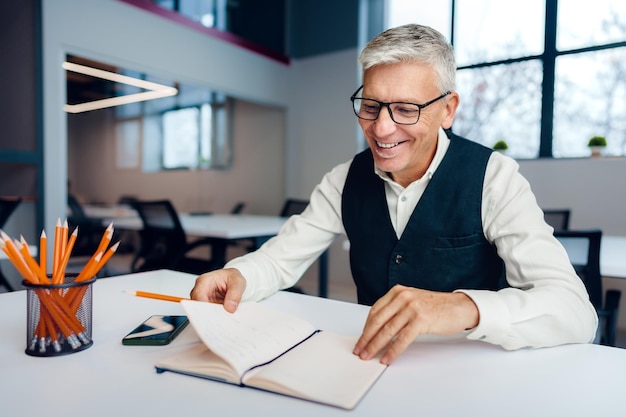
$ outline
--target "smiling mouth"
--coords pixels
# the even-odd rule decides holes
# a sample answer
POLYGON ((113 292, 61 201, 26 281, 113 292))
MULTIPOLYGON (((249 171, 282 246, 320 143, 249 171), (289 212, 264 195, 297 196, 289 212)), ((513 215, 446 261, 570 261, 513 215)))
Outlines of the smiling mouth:
POLYGON ((380 148, 386 149, 390 149, 395 147, 404 142, 388 143, 383 143, 376 141, 377 146, 380 148))

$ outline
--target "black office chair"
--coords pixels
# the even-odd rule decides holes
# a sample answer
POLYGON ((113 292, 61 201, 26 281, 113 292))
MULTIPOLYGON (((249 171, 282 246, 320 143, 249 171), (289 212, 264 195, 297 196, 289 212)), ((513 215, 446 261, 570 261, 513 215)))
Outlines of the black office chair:
POLYGON ((577 273, 582 280, 589 294, 590 300, 597 312, 599 317, 598 334, 594 343, 611 346, 615 346, 617 327, 619 304, 621 296, 621 291, 616 289, 609 289, 604 294, 600 266, 600 254, 602 231, 597 229, 589 230, 554 230, 555 237, 561 241, 567 250, 569 245, 571 252, 574 245, 585 245, 586 251, 586 261, 573 259, 572 263, 577 273))
POLYGON ((243 202, 237 202, 233 207, 230 212, 230 214, 240 214, 242 213, 244 209, 246 204, 243 202))
POLYGON ((156 201, 136 201, 132 203, 133 208, 137 211, 143 223, 143 228, 140 233, 140 246, 131 264, 131 270, 135 272, 162 269, 170 269, 195 274, 199 274, 223 267, 219 265, 207 254, 206 258, 195 257, 189 254, 192 250, 205 246, 211 249, 211 239, 201 239, 189 243, 177 213, 172 203, 168 200, 158 200, 156 201))
POLYGON ((309 203, 309 201, 307 200, 291 199, 287 199, 284 204, 281 210, 280 215, 282 217, 290 217, 291 215, 298 214, 302 213, 309 203))
POLYGON ((544 218, 546 222, 556 230, 569 230, 569 222, 570 218, 571 210, 567 209, 546 209, 548 210, 543 210, 544 214, 544 218))
MULTIPOLYGON (((23 199, 19 198, 0 198, 0 229, 4 227, 7 221, 19 205, 23 199)), ((0 269, 0 286, 4 287, 9 291, 14 291, 15 289, 0 269)))
POLYGON ((82 206, 72 194, 68 194, 67 203, 70 212, 67 219, 70 232, 77 227, 79 228, 78 233, 78 237, 72 251, 72 256, 90 256, 94 254, 97 249, 106 228, 101 219, 94 219, 87 216, 82 206))

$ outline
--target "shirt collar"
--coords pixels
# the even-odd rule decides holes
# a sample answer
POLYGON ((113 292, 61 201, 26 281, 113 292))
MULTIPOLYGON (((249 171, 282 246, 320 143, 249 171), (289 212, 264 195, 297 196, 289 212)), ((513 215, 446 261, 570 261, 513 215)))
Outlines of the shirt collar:
MULTIPOLYGON (((438 132, 438 136, 437 147, 435 154, 424 176, 416 181, 417 182, 424 180, 430 180, 441 162, 446 153, 450 143, 450 140, 447 136, 444 130, 440 127, 438 132)), ((395 183, 389 176, 387 173, 381 170, 375 165, 375 173, 382 179, 387 182, 391 183, 395 183)))

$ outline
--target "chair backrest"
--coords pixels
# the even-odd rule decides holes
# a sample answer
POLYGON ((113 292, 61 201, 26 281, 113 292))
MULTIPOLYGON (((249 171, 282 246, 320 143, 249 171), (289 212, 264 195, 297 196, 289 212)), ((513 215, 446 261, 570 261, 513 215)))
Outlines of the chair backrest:
POLYGON ((0 228, 5 226, 5 224, 11 215, 15 210, 22 200, 21 198, 8 198, 2 197, 0 200, 0 228))
POLYGON ((284 204, 280 214, 281 217, 288 217, 295 214, 299 214, 303 212, 306 207, 308 206, 309 202, 308 200, 287 199, 284 204))
POLYGON ((182 226, 177 212, 172 203, 168 200, 142 201, 138 200, 131 203, 133 207, 137 212, 143 223, 143 228, 141 232, 141 247, 133 266, 133 270, 146 270, 172 267, 176 263, 186 243, 186 235, 182 226), (142 266, 135 264, 142 261, 142 266))
POLYGON ((68 194, 68 198, 67 203, 71 213, 70 217, 71 221, 75 224, 82 224, 88 221, 88 219, 81 205, 78 201, 72 194, 68 194))
POLYGON ((556 230, 569 230, 569 222, 571 210, 567 209, 546 209, 548 210, 543 210, 544 214, 544 218, 546 222, 556 230))
POLYGON ((592 229, 588 230, 555 230, 554 235, 564 246, 577 273, 582 280, 589 294, 590 300, 596 309, 602 309, 603 305, 603 297, 602 280, 600 268, 600 251, 601 247, 602 231, 598 229, 592 229))
POLYGON ((243 202, 239 202, 235 204, 231 210, 230 214, 241 214, 241 213, 244 209, 246 204, 243 202))

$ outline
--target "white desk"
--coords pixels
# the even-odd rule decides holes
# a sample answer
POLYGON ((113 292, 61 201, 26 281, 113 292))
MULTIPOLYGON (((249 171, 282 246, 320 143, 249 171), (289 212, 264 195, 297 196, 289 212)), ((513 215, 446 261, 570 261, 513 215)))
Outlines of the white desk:
MULTIPOLYGON (((150 315, 183 313, 180 304, 130 296, 124 290, 142 290, 186 296, 193 285, 194 276, 168 271, 157 271, 118 277, 101 279, 94 284, 93 346, 79 353, 50 358, 31 357, 25 354, 26 297, 23 291, 0 295, 0 327, 3 333, 0 342, 0 393, 2 416, 113 416, 146 415, 151 417, 245 415, 299 416, 348 416, 346 411, 265 392, 172 373, 156 374, 153 364, 183 346, 186 338, 184 333, 169 346, 161 347, 122 346, 121 337, 150 315)), ((624 407, 622 394, 626 381, 626 350, 595 345, 570 345, 555 348, 509 352, 483 342, 430 337, 415 343, 388 368, 350 416, 459 416, 463 415, 498 416, 622 416, 624 407)), ((291 293, 279 293, 264 302, 274 307, 302 317, 325 329, 346 334, 359 334, 368 309, 359 305, 291 293)))
POLYGON ((100 206, 98 205, 83 205, 82 207, 86 216, 92 218, 101 219, 105 222, 115 219, 132 218, 139 218, 137 213, 131 206, 125 205, 100 206))
MULTIPOLYGON (((286 218, 275 216, 252 215, 240 214, 220 214, 202 215, 180 214, 179 217, 182 226, 186 233, 191 236, 221 238, 229 240, 260 237, 267 237, 276 235, 286 220, 286 218)), ((140 217, 131 216, 127 217, 113 218, 115 228, 133 230, 141 230, 143 226, 140 217)))
MULTIPOLYGON (((193 214, 179 214, 181 224, 187 235, 205 238, 221 239, 223 241, 220 246, 217 241, 213 246, 212 255, 214 260, 218 263, 223 264, 227 261, 226 256, 226 247, 229 242, 241 239, 251 240, 254 244, 253 249, 260 247, 265 241, 277 234, 287 218, 278 216, 239 214, 207 214, 203 215, 193 214)), ((319 257, 319 264, 318 295, 324 297, 328 295, 328 250, 319 257)), ((114 219, 110 219, 116 229, 141 230, 144 225, 139 217, 128 216, 114 219)))
MULTIPOLYGON (((626 279, 626 236, 603 236, 601 241, 600 266, 602 276, 612 278, 622 278, 626 279)), ((558 240, 560 240, 566 249, 572 263, 577 263, 582 264, 586 263, 588 246, 575 239, 563 238, 558 240)))
POLYGON ((626 236, 603 236, 601 244, 601 257, 600 255, 601 271, 602 275, 606 277, 619 278, 626 278, 626 236))

